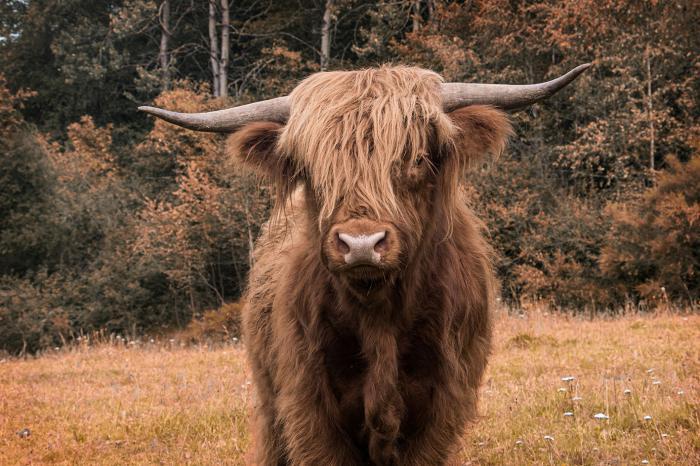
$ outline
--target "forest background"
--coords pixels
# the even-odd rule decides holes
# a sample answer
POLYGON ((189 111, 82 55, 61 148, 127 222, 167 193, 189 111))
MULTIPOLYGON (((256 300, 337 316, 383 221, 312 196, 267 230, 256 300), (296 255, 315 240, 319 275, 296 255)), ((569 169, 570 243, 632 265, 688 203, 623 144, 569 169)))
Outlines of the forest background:
POLYGON ((430 68, 449 81, 528 83, 550 79, 588 61, 595 66, 558 96, 512 116, 516 133, 502 158, 474 171, 467 184, 472 206, 486 222, 495 249, 503 299, 516 310, 535 302, 568 312, 616 312, 674 305, 697 307, 700 293, 700 13, 695 1, 588 0, 359 1, 355 0, 6 0, 0 2, 0 349, 16 354, 62 344, 92 331, 134 335, 186 326, 195 318, 219 316, 236 332, 237 305, 250 263, 249 251, 270 208, 268 187, 225 159, 223 136, 187 131, 137 113, 136 106, 149 103, 183 112, 217 109, 286 94, 303 78, 318 71, 402 63, 430 68))

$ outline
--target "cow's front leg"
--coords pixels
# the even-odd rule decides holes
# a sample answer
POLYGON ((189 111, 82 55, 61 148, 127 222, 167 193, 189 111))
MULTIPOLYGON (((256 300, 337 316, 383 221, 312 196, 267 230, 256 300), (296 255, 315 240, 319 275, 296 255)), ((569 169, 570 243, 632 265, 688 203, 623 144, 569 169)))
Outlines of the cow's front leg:
POLYGON ((416 466, 450 465, 459 464, 456 460, 459 447, 459 440, 466 428, 466 424, 476 416, 476 406, 481 379, 486 365, 486 357, 489 351, 488 334, 482 338, 473 337, 466 350, 459 348, 444 348, 446 357, 450 356, 448 351, 452 351, 452 361, 461 358, 460 364, 445 365, 441 378, 432 380, 434 390, 426 407, 427 417, 415 434, 407 440, 402 450, 399 465, 416 466))
POLYGON ((282 443, 281 432, 279 417, 276 412, 274 401, 274 393, 270 382, 269 375, 264 371, 261 370, 255 374, 261 374, 256 379, 256 384, 258 396, 258 403, 255 409, 253 428, 253 453, 255 460, 253 464, 257 466, 284 466, 287 464, 282 443))
POLYGON ((465 397, 440 387, 435 390, 431 402, 426 407, 430 412, 425 421, 411 437, 406 439, 400 454, 400 458, 397 464, 404 466, 451 466, 455 464, 454 460, 459 446, 459 438, 463 434, 465 426, 467 420, 463 408, 464 404, 470 402, 465 397))
POLYGON ((321 357, 317 354, 308 355, 304 361, 298 360, 306 355, 301 351, 298 356, 289 356, 284 372, 286 379, 280 383, 277 401, 277 410, 283 425, 283 436, 290 465, 303 465, 354 466, 361 463, 358 453, 337 421, 341 418, 337 400, 330 387, 328 375, 321 363, 321 357))

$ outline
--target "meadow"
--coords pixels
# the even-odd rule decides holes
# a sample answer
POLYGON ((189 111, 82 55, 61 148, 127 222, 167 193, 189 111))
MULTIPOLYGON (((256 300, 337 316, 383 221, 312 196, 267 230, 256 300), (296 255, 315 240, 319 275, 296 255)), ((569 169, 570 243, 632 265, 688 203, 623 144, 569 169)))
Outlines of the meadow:
MULTIPOLYGON (((482 391, 479 421, 469 428, 462 442, 461 458, 466 465, 489 464, 700 464, 700 316, 691 314, 630 315, 607 319, 575 318, 535 311, 519 315, 499 314, 496 324, 496 344, 482 391)), ((177 339, 137 340, 104 339, 97 344, 86 339, 71 347, 49 350, 36 357, 0 359, 0 465, 48 464, 247 464, 246 452, 251 442, 248 425, 254 394, 242 344, 232 341, 223 345, 186 345, 177 339)))

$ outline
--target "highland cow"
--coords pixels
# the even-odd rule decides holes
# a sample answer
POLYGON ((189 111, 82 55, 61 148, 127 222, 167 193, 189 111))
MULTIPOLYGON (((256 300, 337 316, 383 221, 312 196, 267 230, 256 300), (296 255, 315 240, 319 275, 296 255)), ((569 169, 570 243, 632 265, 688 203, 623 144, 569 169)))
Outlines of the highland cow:
POLYGON ((584 65, 551 82, 527 86, 445 83, 433 72, 409 67, 385 67, 360 71, 317 73, 298 85, 290 96, 206 114, 179 114, 149 107, 142 109, 171 122, 197 130, 231 132, 228 148, 230 154, 268 178, 278 194, 273 214, 256 244, 243 313, 244 336, 257 393, 255 440, 258 465, 439 465, 453 462, 467 422, 475 417, 478 390, 490 350, 491 332, 490 312, 495 289, 490 250, 460 186, 469 167, 502 151, 512 130, 504 110, 518 109, 555 93, 588 67, 584 65))

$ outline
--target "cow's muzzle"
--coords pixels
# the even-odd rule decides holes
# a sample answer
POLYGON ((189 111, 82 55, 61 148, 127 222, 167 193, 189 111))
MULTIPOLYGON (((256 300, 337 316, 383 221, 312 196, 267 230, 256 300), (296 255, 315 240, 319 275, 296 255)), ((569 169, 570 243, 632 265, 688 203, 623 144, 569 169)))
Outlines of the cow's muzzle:
POLYGON ((372 221, 364 219, 353 219, 335 225, 330 229, 324 247, 329 267, 332 271, 360 277, 368 277, 385 274, 398 266, 398 261, 400 254, 400 241, 396 230, 390 223, 372 221))

